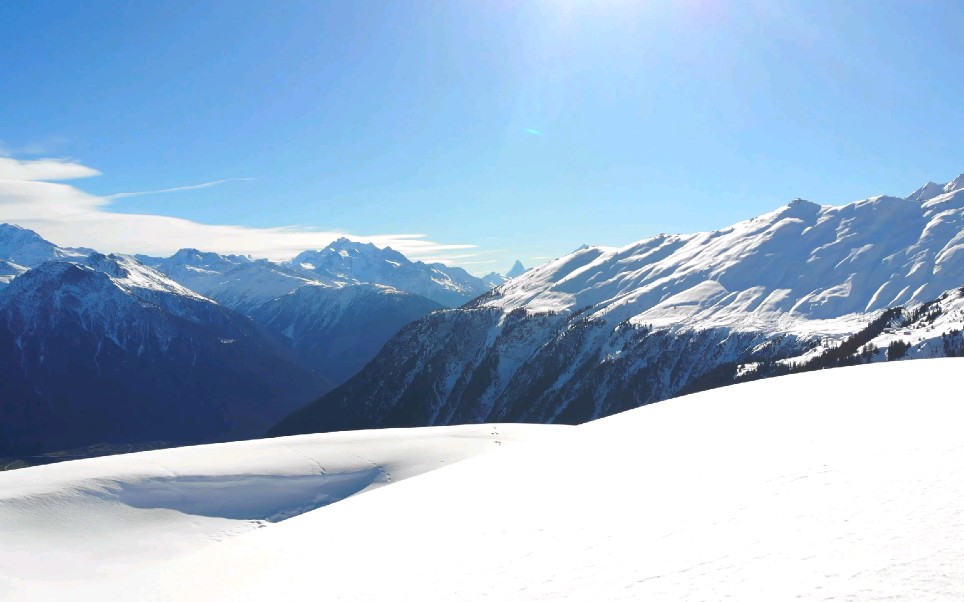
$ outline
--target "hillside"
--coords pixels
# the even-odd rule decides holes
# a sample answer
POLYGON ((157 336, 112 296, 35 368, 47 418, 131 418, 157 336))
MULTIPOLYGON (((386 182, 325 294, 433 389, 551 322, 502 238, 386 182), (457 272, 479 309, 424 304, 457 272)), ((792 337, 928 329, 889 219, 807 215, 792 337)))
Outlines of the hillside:
MULTIPOLYGON (((506 421, 578 423, 678 395, 711 380, 715 385, 732 383, 739 366, 781 362, 834 348, 870 325, 888 308, 902 307, 908 314, 964 284, 964 179, 959 179, 907 199, 880 196, 837 207, 796 200, 773 212, 709 233, 656 236, 618 249, 587 247, 528 271, 459 309, 434 313, 400 331, 358 375, 270 430, 274 435, 358 428, 506 421), (726 368, 723 379, 714 372, 726 368)), ((936 337, 963 329, 964 317, 952 311, 936 337)))
MULTIPOLYGON (((0 541, 0 585, 11 600, 314 600, 322 586, 327 600, 443 600, 918 599, 955 600, 964 585, 964 529, 959 506, 964 458, 960 440, 964 408, 951 393, 963 359, 939 359, 827 370, 726 387, 656 404, 569 429, 558 430, 258 529, 221 530, 220 541, 208 541, 173 525, 187 525, 183 514, 118 506, 121 493, 153 492, 138 499, 163 509, 180 498, 162 496, 164 489, 139 486, 119 468, 166 452, 165 466, 209 466, 194 471, 227 484, 248 470, 262 475, 315 473, 322 469, 288 454, 287 445, 312 458, 324 458, 310 448, 312 436, 174 450, 72 463, 0 474, 0 488, 17 536, 0 541), (125 564, 117 560, 152 533, 164 533, 152 550, 181 548, 155 564, 141 562, 145 549, 125 564), (214 450, 242 449, 257 445, 272 453, 242 454, 235 469, 218 464, 214 450), (60 512, 61 520, 79 519, 69 531, 51 529, 49 518, 60 512), (51 502, 18 510, 17 493, 51 502), (82 478, 102 493, 83 501, 82 478), (85 532, 90 542, 73 548, 85 532)), ((398 430, 327 435, 345 441, 406 433, 398 430)), ((263 492, 282 497, 301 489, 279 480, 263 492)), ((212 525, 203 508, 183 508, 198 525, 212 525)))
POLYGON ((252 437, 326 387, 325 380, 294 362, 285 350, 247 318, 177 284, 156 271, 126 256, 92 254, 80 261, 48 261, 16 278, 0 292, 0 400, 0 455, 16 457, 101 443, 199 442, 252 437))

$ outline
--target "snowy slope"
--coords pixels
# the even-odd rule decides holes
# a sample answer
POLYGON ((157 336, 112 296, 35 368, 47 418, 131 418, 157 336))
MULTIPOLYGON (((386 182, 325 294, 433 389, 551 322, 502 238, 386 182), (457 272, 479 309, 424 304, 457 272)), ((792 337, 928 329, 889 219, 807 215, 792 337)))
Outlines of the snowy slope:
MULTIPOLYGON (((137 574, 159 563, 364 491, 375 489, 516 442, 544 436, 552 427, 524 425, 483 425, 475 426, 331 434, 180 448, 77 461, 0 473, 0 600, 56 600, 79 596, 131 574, 137 574)), ((129 594, 104 599, 132 599, 129 594)))
MULTIPOLYGON (((664 402, 577 427, 554 437, 496 451, 221 542, 145 570, 112 578, 30 582, 16 574, 7 577, 7 592, 13 599, 146 600, 331 600, 816 600, 837 599, 958 600, 964 585, 964 523, 960 501, 964 493, 963 405, 947 391, 956 386, 963 359, 942 359, 821 371, 729 387, 664 402)), ((27 532, 51 533, 43 522, 27 532)))
POLYGON ((493 288, 505 283, 509 278, 503 275, 496 272, 491 272, 481 277, 481 279, 488 287, 493 288))
POLYGON ((946 290, 961 285, 964 274, 964 176, 940 188, 942 193, 923 201, 881 196, 838 207, 797 200, 775 211, 714 232, 685 235, 661 235, 618 249, 588 247, 534 269, 506 284, 483 305, 509 311, 522 306, 531 311, 563 311, 592 306, 592 316, 618 321, 629 318, 654 325, 672 325, 684 320, 697 324, 744 324, 748 319, 760 322, 787 313, 811 319, 828 318, 932 300, 946 290))
POLYGON ((150 441, 199 442, 254 436, 328 386, 322 378, 297 364, 279 345, 249 319, 187 289, 129 257, 93 253, 79 261, 48 261, 20 275, 0 292, 0 415, 0 455, 17 456, 101 443, 134 443, 150 441))
POLYGON ((9 261, 0 260, 0 288, 4 287, 12 281, 16 277, 25 272, 28 268, 9 261))
POLYGON ((369 362, 389 339, 404 326, 434 311, 442 309, 441 305, 426 298, 381 285, 356 284, 337 287, 318 285, 303 286, 289 293, 267 302, 251 311, 250 315, 257 322, 286 342, 295 352, 300 363, 313 369, 334 384, 339 384, 355 374, 369 362))
POLYGON ((357 373, 400 328, 444 306, 431 298, 442 299, 451 304, 458 304, 492 287, 483 285, 480 290, 467 273, 442 266, 414 263, 392 250, 341 240, 324 250, 301 253, 299 261, 280 264, 260 259, 183 249, 169 258, 141 258, 177 282, 251 318, 277 336, 279 341, 292 349, 300 364, 317 372, 333 384, 338 384, 357 373))
POLYGON ((680 394, 724 365, 774 361, 837 344, 869 325, 884 308, 923 304, 964 283, 964 177, 910 200, 881 196, 834 208, 797 199, 781 209, 715 232, 658 236, 617 249, 587 247, 532 269, 457 310, 434 313, 398 333, 360 374, 274 429, 277 434, 356 428, 497 421, 580 422, 680 394))
POLYGON ((191 249, 183 249, 168 258, 138 257, 145 263, 153 267, 175 281, 230 308, 246 313, 266 302, 286 294, 306 284, 318 282, 314 279, 276 263, 237 255, 223 255, 191 249))
POLYGON ((33 267, 49 260, 73 258, 80 258, 90 253, 91 249, 80 249, 60 247, 40 237, 36 232, 11 224, 1 223, 0 228, 0 259, 26 267, 33 267))
MULTIPOLYGON (((881 328, 877 329, 866 342, 862 342, 852 355, 860 358, 862 363, 898 360, 964 356, 964 287, 945 292, 933 301, 904 308, 895 308, 893 317, 881 328)), ((825 351, 834 349, 835 343, 827 345, 817 345, 804 354, 779 360, 781 364, 802 364, 825 351)), ((750 374, 756 367, 751 365, 740 368, 750 374)))
POLYGON ((390 248, 379 248, 371 244, 357 243, 341 237, 322 250, 305 251, 287 263, 293 268, 303 270, 325 282, 381 284, 424 297, 449 307, 459 306, 488 291, 491 287, 460 268, 446 266, 440 263, 427 264, 422 262, 413 262, 400 253, 390 248))

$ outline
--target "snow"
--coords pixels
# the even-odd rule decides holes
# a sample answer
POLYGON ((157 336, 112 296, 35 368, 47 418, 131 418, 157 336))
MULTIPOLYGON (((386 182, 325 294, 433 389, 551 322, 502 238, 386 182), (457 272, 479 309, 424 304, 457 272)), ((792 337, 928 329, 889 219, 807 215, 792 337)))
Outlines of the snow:
POLYGON ((390 286, 406 292, 422 296, 448 307, 458 306, 488 291, 491 287, 481 280, 460 268, 446 266, 440 263, 427 264, 419 261, 414 262, 389 247, 384 248, 340 238, 324 249, 304 251, 285 264, 288 268, 299 268, 306 271, 304 275, 331 284, 378 284, 390 286))
POLYGON ((60 247, 42 238, 35 232, 12 224, 0 223, 0 260, 8 261, 26 267, 34 267, 48 260, 81 258, 90 253, 91 249, 70 248, 60 247))
POLYGON ((0 260, 0 288, 2 288, 11 282, 15 278, 26 271, 28 271, 26 267, 17 264, 9 261, 0 260))
POLYGON ((481 276, 481 280, 489 287, 494 288, 504 283, 509 279, 503 275, 493 271, 483 276, 481 276))
POLYGON ((227 307, 243 312, 248 311, 305 285, 324 285, 316 279, 306 276, 299 270, 292 269, 266 260, 254 260, 248 257, 235 255, 222 255, 190 249, 182 249, 170 257, 162 259, 141 257, 144 262, 167 275, 171 279, 188 288, 214 300, 227 307))
MULTIPOLYGON (((964 489, 964 448, 960 443, 964 406, 949 394, 964 359, 942 359, 829 370, 748 383, 666 401, 573 428, 546 427, 545 435, 261 528, 167 511, 102 506, 98 516, 88 504, 106 504, 101 497, 83 493, 85 486, 110 490, 98 477, 116 458, 82 461, 0 475, 3 495, 33 496, 13 511, 33 513, 32 518, 12 521, 9 500, 1 516, 20 529, 17 537, 2 539, 6 594, 10 599, 79 600, 376 600, 903 599, 958 600, 964 584, 964 524, 960 502, 964 489), (150 565, 134 557, 127 567, 104 562, 104 555, 134 548, 167 550, 150 565)), ((169 478, 174 455, 212 476, 243 473, 301 475, 319 471, 284 449, 295 440, 307 451, 311 437, 233 444, 252 453, 236 459, 235 453, 201 456, 225 445, 175 450, 150 476, 169 478)), ((365 463, 345 461, 341 469, 365 469, 365 463)), ((367 442, 352 449, 373 454, 367 442)))
MULTIPOLYGON (((82 599, 113 587, 161 563, 341 499, 415 476, 478 454, 517 444, 567 427, 487 425, 322 434, 180 448, 75 461, 0 473, 0 600, 82 599)), ((134 599, 123 595, 107 599, 134 599)))
POLYGON ((513 265, 507 273, 506 271, 506 278, 509 279, 514 278, 523 274, 528 270, 523 265, 520 260, 516 260, 513 265))
POLYGON ((944 291, 959 285, 964 263, 964 176, 946 185, 928 185, 907 199, 879 195, 843 206, 826 206, 798 199, 777 210, 717 231, 683 235, 660 235, 619 248, 584 247, 564 257, 536 267, 500 286, 481 306, 509 312, 522 307, 531 312, 574 312, 590 306, 587 316, 614 324, 626 321, 670 329, 699 330, 723 326, 739 331, 785 332, 791 320, 793 332, 816 336, 845 331, 848 326, 831 321, 854 322, 849 316, 881 310, 894 305, 914 305, 934 299, 944 291))

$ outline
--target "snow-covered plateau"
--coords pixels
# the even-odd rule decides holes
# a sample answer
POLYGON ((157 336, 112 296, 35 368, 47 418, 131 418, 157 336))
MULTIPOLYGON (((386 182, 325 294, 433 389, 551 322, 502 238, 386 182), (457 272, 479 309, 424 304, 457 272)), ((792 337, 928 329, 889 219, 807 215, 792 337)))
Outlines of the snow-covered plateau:
POLYGON ((179 449, 72 462, 0 474, 0 595, 11 600, 574 600, 881 600, 958 600, 964 590, 964 445, 964 407, 954 393, 964 360, 949 358, 824 370, 726 387, 662 402, 575 427, 478 426, 474 432, 430 429, 346 433, 179 449), (424 474, 274 523, 259 522, 269 513, 319 502, 326 476, 343 476, 333 497, 344 497, 385 473, 424 474), (423 467, 476 454, 482 447, 492 451, 428 473, 423 467), (492 431, 518 444, 494 446, 492 431))

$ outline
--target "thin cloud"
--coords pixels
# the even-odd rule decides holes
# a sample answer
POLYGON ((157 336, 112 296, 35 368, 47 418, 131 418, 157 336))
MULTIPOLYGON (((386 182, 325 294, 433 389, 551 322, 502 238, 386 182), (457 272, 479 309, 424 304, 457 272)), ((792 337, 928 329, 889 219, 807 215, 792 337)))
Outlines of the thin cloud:
POLYGON ((222 179, 199 184, 175 187, 164 189, 148 191, 121 192, 105 196, 104 198, 113 200, 117 199, 135 197, 149 195, 162 194, 203 189, 208 188, 230 182, 245 181, 253 181, 255 178, 232 178, 228 179, 222 179))
POLYGON ((0 180, 31 181, 59 181, 90 177, 100 175, 99 171, 83 165, 73 160, 56 158, 47 158, 32 160, 20 160, 9 157, 0 157, 0 180))
POLYGON ((185 219, 149 214, 118 213, 110 210, 113 199, 89 194, 71 185, 44 180, 68 176, 95 175, 96 171, 76 163, 57 161, 46 163, 0 159, 0 223, 7 222, 35 230, 42 236, 59 245, 93 247, 103 252, 138 253, 166 256, 186 246, 222 253, 236 253, 274 260, 286 260, 306 249, 321 249, 341 237, 382 247, 388 246, 414 259, 427 258, 455 263, 475 256, 474 245, 438 243, 419 233, 361 235, 342 231, 329 231, 300 226, 261 228, 227 224, 204 224, 185 219))

